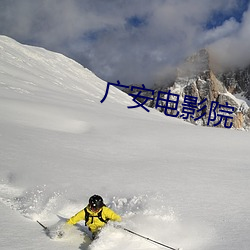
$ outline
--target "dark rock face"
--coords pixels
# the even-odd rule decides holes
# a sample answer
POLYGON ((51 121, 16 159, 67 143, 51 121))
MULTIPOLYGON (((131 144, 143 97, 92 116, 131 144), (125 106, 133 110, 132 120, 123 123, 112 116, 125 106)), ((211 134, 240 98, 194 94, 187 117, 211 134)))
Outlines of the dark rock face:
POLYGON ((233 94, 238 94, 239 92, 243 96, 249 100, 250 100, 250 66, 247 67, 243 69, 238 69, 229 71, 219 74, 218 75, 218 79, 224 83, 229 92, 233 94))

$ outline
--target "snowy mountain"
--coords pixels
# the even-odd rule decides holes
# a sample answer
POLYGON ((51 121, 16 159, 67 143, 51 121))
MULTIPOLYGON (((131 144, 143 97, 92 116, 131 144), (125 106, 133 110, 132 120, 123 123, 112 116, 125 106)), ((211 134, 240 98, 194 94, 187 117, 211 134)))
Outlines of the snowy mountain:
MULTIPOLYGON (((214 69, 212 60, 209 51, 205 49, 200 50, 200 51, 188 58, 186 60, 178 69, 177 77, 172 87, 172 91, 180 95, 183 103, 185 95, 197 96, 199 103, 205 99, 206 99, 208 104, 205 110, 206 114, 199 123, 200 124, 206 126, 208 122, 209 115, 212 104, 211 104, 214 100, 220 104, 225 105, 227 102, 229 106, 234 108, 234 113, 233 111, 232 118, 233 128, 242 129, 248 129, 250 126, 250 109, 245 100, 238 98, 234 96, 235 92, 230 90, 229 85, 219 79, 218 74, 214 69)), ((209 126, 213 126, 219 121, 220 117, 217 117, 214 121, 210 122, 209 126)), ((225 127, 223 123, 219 123, 219 127, 225 127)), ((193 118, 188 120, 191 122, 196 123, 193 118)), ((219 109, 217 106, 217 111, 219 114, 219 109)), ((238 81, 243 82, 243 79, 238 81)))
POLYGON ((122 226, 155 240, 175 248, 180 247, 186 250, 233 250, 237 249, 248 250, 250 245, 249 234, 250 203, 249 198, 250 191, 249 148, 250 134, 242 131, 194 126, 181 120, 166 116, 153 108, 148 112, 140 108, 130 109, 126 106, 136 105, 128 95, 111 86, 105 103, 99 103, 105 93, 107 84, 82 66, 62 55, 39 48, 23 45, 7 37, 0 36, 0 197, 1 225, 0 248, 6 250, 21 249, 57 249, 108 250, 164 249, 158 245, 114 227, 110 224, 102 231, 99 238, 91 243, 85 233, 84 222, 69 229, 62 239, 50 239, 36 222, 37 219, 52 229, 65 221, 57 217, 69 218, 85 206, 90 196, 95 193, 102 195, 106 204, 123 217, 122 226))
MULTIPOLYGON (((224 128, 230 127, 237 129, 249 130, 250 126, 249 89, 249 68, 239 70, 223 71, 219 71, 215 65, 208 50, 202 49, 193 55, 187 58, 177 69, 176 79, 170 84, 165 84, 156 85, 152 88, 154 92, 153 96, 148 90, 143 90, 141 95, 151 99, 146 102, 147 106, 155 108, 166 115, 176 117, 197 125, 208 126, 214 126, 224 128), (167 105, 170 107, 166 113, 166 100, 168 95, 172 101, 167 105), (178 102, 173 102, 178 98, 178 102), (167 94, 169 90, 171 94, 167 94), (222 115, 224 118, 221 120, 222 115), (212 116, 209 114, 215 114, 212 116)), ((125 89, 124 92, 131 94, 130 90, 125 89)), ((143 103, 143 98, 137 98, 143 103)), ((132 91, 134 94, 136 91, 132 91)))

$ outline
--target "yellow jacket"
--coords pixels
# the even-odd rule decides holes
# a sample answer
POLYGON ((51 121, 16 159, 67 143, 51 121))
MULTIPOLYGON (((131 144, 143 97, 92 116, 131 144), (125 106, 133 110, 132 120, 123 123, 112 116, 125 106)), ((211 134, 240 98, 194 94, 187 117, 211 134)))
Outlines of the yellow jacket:
MULTIPOLYGON (((88 221, 85 222, 88 227, 92 233, 94 233, 104 226, 106 223, 102 221, 98 218, 98 214, 102 211, 101 216, 104 221, 110 220, 115 221, 121 221, 121 217, 109 208, 105 206, 103 206, 99 211, 95 212, 91 211, 88 207, 86 207, 88 214, 89 212, 89 217, 88 221)), ((73 225, 80 221, 81 220, 85 220, 85 213, 84 209, 83 209, 73 216, 67 221, 67 224, 69 224, 73 225)))

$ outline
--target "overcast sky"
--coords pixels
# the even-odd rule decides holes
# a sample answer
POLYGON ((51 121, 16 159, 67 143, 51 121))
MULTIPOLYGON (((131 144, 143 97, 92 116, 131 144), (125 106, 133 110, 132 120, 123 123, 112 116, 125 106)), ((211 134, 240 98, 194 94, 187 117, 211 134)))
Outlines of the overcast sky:
POLYGON ((221 61, 225 63, 250 63, 250 15, 249 0, 0 0, 0 33, 11 37, 22 43, 40 46, 55 51, 60 52, 78 61, 106 81, 114 81, 119 80, 124 84, 133 84, 138 83, 151 84, 164 78, 169 70, 175 66, 184 58, 201 48, 210 46, 221 61))

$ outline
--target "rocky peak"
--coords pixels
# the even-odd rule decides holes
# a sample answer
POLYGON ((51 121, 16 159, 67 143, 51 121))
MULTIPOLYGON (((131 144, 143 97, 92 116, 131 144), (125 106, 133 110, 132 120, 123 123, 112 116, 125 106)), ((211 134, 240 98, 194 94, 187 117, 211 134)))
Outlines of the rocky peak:
MULTIPOLYGON (((203 49, 189 57, 178 67, 176 79, 171 86, 163 86, 154 88, 154 94, 146 104, 150 107, 156 107, 161 112, 165 112, 163 102, 160 106, 157 99, 159 91, 170 92, 179 96, 179 100, 177 110, 171 110, 167 115, 175 116, 174 114, 183 112, 185 96, 191 96, 197 99, 197 108, 193 117, 188 115, 187 121, 197 125, 208 126, 215 126, 221 118, 222 115, 227 113, 220 110, 219 111, 220 105, 229 106, 234 108, 234 112, 230 114, 230 118, 228 121, 232 122, 232 128, 241 129, 250 129, 250 110, 247 104, 244 100, 235 97, 233 94, 243 92, 245 93, 245 97, 250 96, 250 92, 246 91, 250 84, 250 67, 244 70, 238 71, 234 71, 223 73, 214 73, 212 61, 208 50, 203 49), (215 117, 213 119, 209 119, 210 111, 214 110, 215 117), (215 101, 219 104, 216 109, 212 109, 215 101), (202 109, 202 118, 198 119, 201 115, 198 111, 202 109)), ((227 118, 223 117, 221 122, 217 127, 227 127, 227 118)), ((142 95, 149 96, 147 92, 142 91, 142 95)), ((144 102, 143 98, 137 100, 144 102)), ((178 118, 184 117, 179 115, 178 118)))
POLYGON ((207 70, 208 72, 210 68, 209 63, 210 62, 209 58, 209 54, 207 50, 206 49, 202 49, 193 55, 187 58, 180 66, 177 70, 177 77, 194 77, 194 76, 206 74, 207 70))
POLYGON ((207 98, 212 101, 216 101, 218 97, 219 93, 226 93, 226 88, 222 82, 218 80, 210 66, 210 58, 209 53, 206 49, 202 49, 193 55, 187 58, 184 63, 179 66, 177 70, 178 74, 176 79, 173 85, 172 89, 182 89, 182 93, 178 94, 185 94, 199 96, 200 100, 201 99, 207 98))
MULTIPOLYGON (((210 111, 212 102, 218 102, 219 104, 226 105, 226 103, 230 106, 234 107, 234 113, 232 114, 233 120, 233 127, 239 129, 248 129, 250 126, 250 109, 245 101, 235 97, 233 94, 238 93, 243 93, 246 98, 250 93, 249 89, 250 81, 250 67, 244 70, 232 71, 224 73, 214 73, 212 61, 208 50, 204 49, 187 58, 184 63, 180 65, 177 71, 178 72, 177 77, 171 89, 174 92, 182 97, 181 100, 185 97, 183 96, 188 95, 197 97, 199 102, 205 99, 207 100, 206 114, 201 121, 197 122, 193 119, 187 120, 190 122, 206 126, 208 122, 208 115, 210 111)), ((210 123, 211 127, 218 122, 217 118, 214 122, 210 123)), ((215 112, 219 112, 218 108, 215 112)), ((224 127, 221 123, 220 127, 224 127)))

